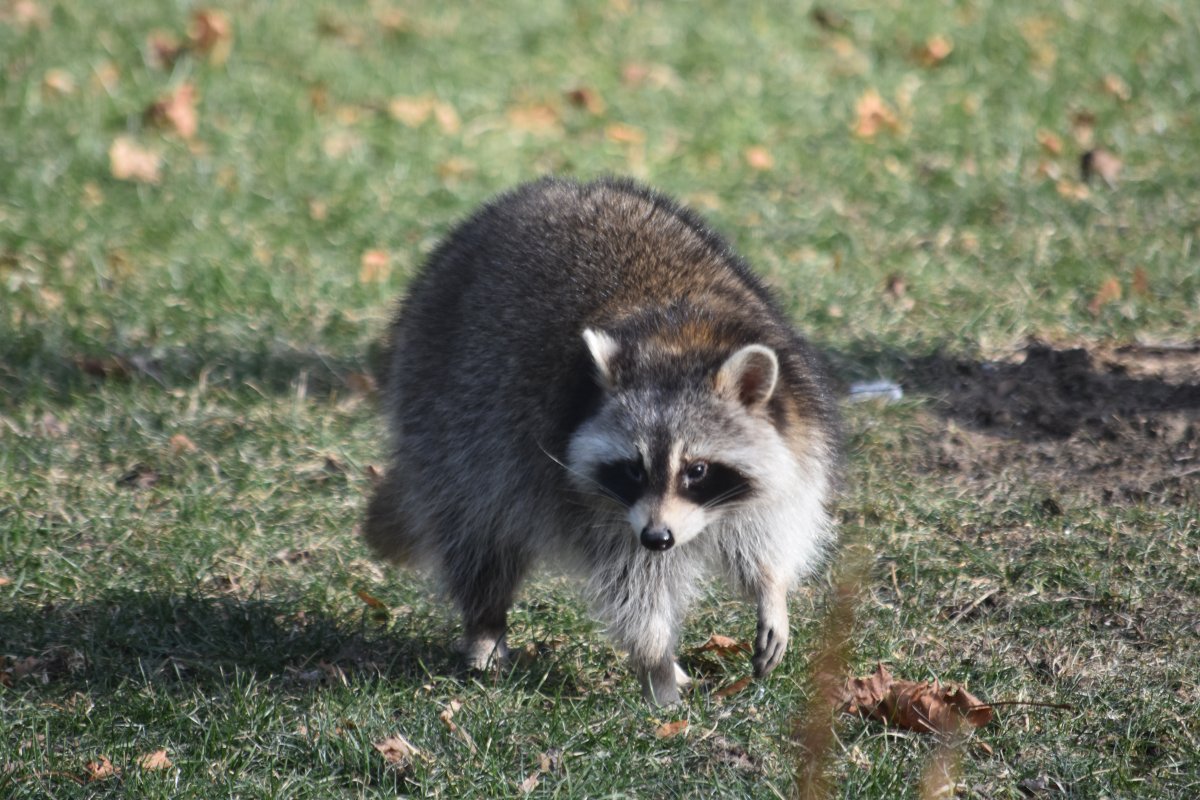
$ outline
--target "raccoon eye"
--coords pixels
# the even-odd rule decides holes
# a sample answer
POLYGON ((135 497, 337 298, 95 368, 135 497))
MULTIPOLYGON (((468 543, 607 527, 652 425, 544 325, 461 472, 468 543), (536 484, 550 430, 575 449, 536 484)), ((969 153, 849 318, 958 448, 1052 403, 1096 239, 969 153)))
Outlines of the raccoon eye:
POLYGON ((694 485, 704 480, 708 473, 708 463, 700 460, 689 464, 685 471, 685 479, 688 485, 694 485))
POLYGON ((625 463, 625 474, 628 479, 638 484, 642 483, 645 477, 645 471, 640 462, 636 461, 629 461, 625 463))

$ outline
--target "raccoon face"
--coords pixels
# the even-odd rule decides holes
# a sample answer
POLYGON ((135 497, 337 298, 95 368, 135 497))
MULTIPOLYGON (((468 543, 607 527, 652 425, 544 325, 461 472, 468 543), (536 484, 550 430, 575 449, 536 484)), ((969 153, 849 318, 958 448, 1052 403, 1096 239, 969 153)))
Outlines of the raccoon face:
POLYGON ((756 500, 766 484, 764 470, 769 470, 783 444, 763 410, 777 379, 778 365, 774 352, 760 345, 750 345, 732 353, 716 373, 689 380, 615 380, 614 361, 620 347, 609 335, 588 330, 583 337, 593 359, 604 396, 596 413, 577 428, 567 448, 568 468, 578 490, 605 498, 605 506, 625 516, 633 533, 648 550, 665 550, 694 538, 720 518, 756 500))

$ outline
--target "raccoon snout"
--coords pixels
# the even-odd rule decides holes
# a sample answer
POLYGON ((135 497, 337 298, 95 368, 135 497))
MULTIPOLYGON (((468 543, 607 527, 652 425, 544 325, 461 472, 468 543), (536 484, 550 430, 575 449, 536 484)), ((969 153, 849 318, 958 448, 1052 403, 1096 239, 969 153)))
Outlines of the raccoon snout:
POLYGON ((641 542, 647 549, 659 551, 664 551, 671 548, 674 544, 674 537, 670 529, 664 526, 655 527, 648 524, 642 531, 640 535, 641 542))

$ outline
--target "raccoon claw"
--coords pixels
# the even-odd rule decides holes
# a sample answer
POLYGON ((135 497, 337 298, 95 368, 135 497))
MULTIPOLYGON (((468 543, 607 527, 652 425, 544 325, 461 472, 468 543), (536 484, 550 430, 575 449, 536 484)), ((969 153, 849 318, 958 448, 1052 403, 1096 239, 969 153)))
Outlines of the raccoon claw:
POLYGON ((753 671, 756 678, 763 678, 776 668, 781 661, 786 650, 787 640, 787 635, 772 627, 760 627, 757 636, 752 661, 753 671))

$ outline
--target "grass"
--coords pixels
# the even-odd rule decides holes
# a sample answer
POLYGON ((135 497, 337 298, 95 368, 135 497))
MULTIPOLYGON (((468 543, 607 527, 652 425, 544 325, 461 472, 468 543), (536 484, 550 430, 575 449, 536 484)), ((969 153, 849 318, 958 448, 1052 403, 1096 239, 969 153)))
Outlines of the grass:
MULTIPOLYGON (((1200 17, 1190 3, 907 2, 799 4, 523 3, 469 9, 438 3, 223 2, 234 32, 226 58, 195 50, 156 68, 146 41, 155 30, 186 40, 192 5, 146 0, 116 4, 36 0, 0 3, 0 491, 0 645, 11 685, 0 686, 0 793, 14 797, 150 797, 513 796, 536 774, 531 796, 788 796, 797 758, 787 736, 807 699, 806 666, 827 600, 822 580, 796 595, 790 656, 772 678, 724 700, 700 692, 669 713, 644 708, 631 677, 563 581, 539 579, 514 610, 512 640, 535 655, 493 680, 461 674, 449 646, 457 623, 421 578, 384 574, 353 535, 384 430, 360 376, 405 280, 449 225, 490 194, 543 173, 632 173, 699 207, 766 276, 845 379, 899 376, 931 353, 981 361, 1008 356, 1030 338, 1084 345, 1200 340, 1200 17), (145 116, 148 105, 186 83, 197 90, 198 131, 190 142, 145 116), (162 157, 158 184, 114 179, 108 150, 121 134, 162 157), (1125 162, 1114 187, 1078 179, 1078 157, 1094 144, 1125 162), (870 139, 854 135, 858 102, 877 90, 895 119, 870 139), (406 771, 388 767, 372 744, 399 732, 423 752, 406 771), (413 126, 388 113, 395 97, 447 104, 413 126), (939 34, 954 44, 944 61, 922 64, 921 46, 939 34), (108 757, 121 774, 89 783, 87 763, 108 757), (173 767, 146 771, 137 760, 165 748, 173 767), (656 739, 659 722, 687 718, 686 734, 656 739), (566 94, 585 87, 604 107, 578 107, 566 94), (1121 297, 1088 307, 1111 278, 1121 297), (367 252, 383 251, 387 270, 363 269, 367 252), (438 717, 455 702, 453 719, 474 747, 438 717), (382 601, 386 614, 363 604, 359 590, 382 601)), ((1052 481, 1020 460, 979 476, 930 468, 943 437, 978 435, 982 452, 1026 445, 967 430, 918 389, 893 407, 851 406, 842 532, 871 553, 851 665, 862 674, 884 659, 897 675, 962 682, 983 699, 1059 703, 1068 709, 1009 705, 962 750, 959 796, 1015 799, 1046 785, 1047 796, 1192 798, 1200 789, 1200 532, 1194 507, 1157 498, 1100 502, 1079 474, 1052 481)), ((829 777, 838 797, 913 797, 936 742, 846 717, 839 721, 829 777)), ((688 622, 686 645, 716 633, 748 637, 754 614, 716 589, 688 622)), ((690 666, 716 687, 748 674, 748 664, 692 656, 690 666)))

